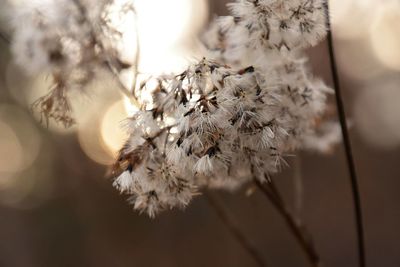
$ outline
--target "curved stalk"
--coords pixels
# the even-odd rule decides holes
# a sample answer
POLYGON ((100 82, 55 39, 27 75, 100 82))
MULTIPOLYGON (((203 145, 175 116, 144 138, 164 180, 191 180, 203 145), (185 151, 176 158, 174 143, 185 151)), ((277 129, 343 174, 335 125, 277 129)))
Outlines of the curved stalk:
POLYGON ((348 167, 351 187, 353 199, 358 247, 358 259, 360 267, 365 267, 366 263, 364 233, 363 225, 361 199, 359 190, 358 179, 353 155, 351 142, 347 124, 345 110, 342 95, 339 76, 336 63, 333 39, 329 13, 329 5, 326 1, 326 11, 328 35, 328 46, 331 70, 335 93, 338 114, 341 126, 346 158, 348 167))
POLYGON ((303 251, 307 258, 311 267, 321 267, 321 264, 319 256, 311 240, 310 236, 300 221, 299 218, 295 218, 289 211, 280 193, 272 180, 273 179, 268 179, 264 186, 256 177, 254 181, 260 190, 270 200, 274 207, 282 217, 285 221, 289 229, 293 235, 303 251))
POLYGON ((0 33, 0 39, 4 41, 6 44, 10 44, 11 42, 10 43, 10 38, 5 34, 1 32, 0 33))
POLYGON ((262 256, 254 245, 250 241, 232 219, 226 211, 220 201, 210 193, 206 193, 205 195, 208 202, 212 208, 213 208, 220 219, 225 226, 234 237, 260 267, 264 267, 268 266, 264 260, 262 256))

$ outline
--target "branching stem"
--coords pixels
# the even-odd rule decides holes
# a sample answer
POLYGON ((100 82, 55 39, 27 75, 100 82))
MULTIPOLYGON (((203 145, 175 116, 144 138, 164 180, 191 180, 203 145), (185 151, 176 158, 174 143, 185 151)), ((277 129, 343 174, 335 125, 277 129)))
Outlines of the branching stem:
MULTIPOLYGON (((138 101, 135 96, 134 93, 129 91, 126 87, 121 81, 117 71, 116 69, 109 60, 107 60, 106 65, 108 71, 114 76, 115 76, 118 83, 119 88, 123 94, 127 96, 128 98, 132 103, 134 105, 138 107, 140 106, 138 101)), ((81 3, 81 0, 73 0, 74 3, 76 7, 77 7, 81 14, 83 19, 90 25, 90 32, 93 42, 100 46, 101 46, 101 41, 98 40, 96 33, 96 29, 88 19, 86 7, 81 3)), ((138 70, 136 65, 134 80, 134 83, 136 83, 137 75, 138 70)), ((139 60, 138 58, 137 61, 139 60)))
POLYGON ((248 253, 253 259, 260 267, 266 267, 267 265, 262 256, 254 245, 250 241, 237 225, 233 219, 229 215, 223 206, 217 198, 210 193, 205 194, 207 200, 210 205, 215 211, 221 221, 233 236, 248 253))
POLYGON ((298 218, 295 218, 289 211, 280 193, 277 188, 272 179, 268 179, 266 183, 261 183, 258 178, 253 180, 263 194, 270 200, 274 207, 282 217, 285 221, 289 229, 305 254, 309 262, 311 267, 321 267, 321 263, 317 252, 312 243, 310 236, 298 218))

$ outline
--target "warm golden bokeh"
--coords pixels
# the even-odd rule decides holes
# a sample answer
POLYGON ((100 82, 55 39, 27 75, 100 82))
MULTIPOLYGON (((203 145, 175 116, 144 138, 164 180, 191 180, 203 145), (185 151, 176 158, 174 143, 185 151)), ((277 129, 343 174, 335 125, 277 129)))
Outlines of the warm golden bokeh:
POLYGON ((117 101, 110 106, 105 113, 102 119, 101 124, 101 136, 104 144, 110 151, 112 156, 116 157, 117 153, 121 148, 123 144, 128 137, 127 130, 124 126, 126 122, 128 115, 125 108, 123 101, 117 101))
POLYGON ((370 36, 373 48, 375 53, 377 57, 385 66, 394 70, 400 71, 400 29, 399 25, 400 21, 400 2, 394 1, 380 7, 372 23, 370 36))

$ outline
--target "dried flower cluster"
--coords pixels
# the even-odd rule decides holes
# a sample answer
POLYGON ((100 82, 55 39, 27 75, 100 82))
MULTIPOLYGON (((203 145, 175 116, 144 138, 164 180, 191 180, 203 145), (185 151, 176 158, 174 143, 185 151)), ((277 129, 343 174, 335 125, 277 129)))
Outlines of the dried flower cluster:
POLYGON ((322 6, 322 1, 302 0, 285 1, 281 0, 241 0, 228 5, 233 16, 219 18, 214 22, 204 38, 210 53, 207 57, 192 65, 184 72, 175 76, 165 76, 150 80, 141 86, 138 93, 147 96, 139 101, 143 104, 140 111, 128 122, 129 137, 113 170, 123 173, 115 180, 115 186, 121 191, 131 195, 130 199, 136 209, 147 212, 151 217, 163 209, 185 206, 202 186, 233 189, 252 179, 264 181, 269 174, 277 172, 285 161, 283 157, 303 145, 305 140, 316 139, 315 130, 316 119, 322 115, 325 107, 326 93, 330 91, 323 83, 310 77, 305 68, 301 49, 317 43, 325 34, 325 10, 322 6))
MULTIPOLYGON (((42 116, 47 120, 51 118, 67 127, 71 126, 76 121, 72 118, 70 104, 67 96, 70 89, 75 88, 82 88, 94 79, 97 71, 106 67, 118 70, 127 66, 118 60, 118 51, 115 44, 121 34, 110 21, 109 13, 113 12, 112 8, 120 1, 112 0, 43 0, 39 1, 28 1, 22 5, 17 7, 13 13, 14 34, 12 47, 16 63, 24 67, 29 74, 37 74, 42 72, 51 73, 54 85, 49 94, 39 99, 34 103, 33 107, 38 109, 42 116)), ((128 4, 118 5, 121 15, 130 11, 128 4)))
MULTIPOLYGON (((239 0, 228 5, 232 16, 216 18, 203 38, 208 51, 204 58, 193 64, 178 75, 166 75, 149 79, 137 86, 133 93, 140 104, 140 110, 125 123, 130 136, 121 151, 113 169, 116 178, 114 184, 120 191, 129 194, 135 209, 147 213, 152 217, 164 209, 186 206, 201 187, 208 187, 233 189, 252 179, 263 181, 271 174, 280 170, 285 156, 302 147, 326 148, 335 138, 324 139, 316 129, 318 119, 323 116, 328 88, 319 80, 312 78, 305 67, 304 48, 317 44, 326 34, 326 15, 323 0, 239 0)), ((56 85, 54 91, 37 103, 46 118, 52 118, 68 126, 72 122, 68 115, 70 109, 63 90, 77 84, 82 84, 92 79, 94 71, 106 64, 116 71, 126 66, 120 62, 112 41, 118 36, 118 30, 112 27, 104 14, 115 1, 73 0, 52 1, 46 0, 22 13, 23 23, 17 23, 14 41, 17 61, 32 72, 41 69, 47 69, 54 74, 56 85)))

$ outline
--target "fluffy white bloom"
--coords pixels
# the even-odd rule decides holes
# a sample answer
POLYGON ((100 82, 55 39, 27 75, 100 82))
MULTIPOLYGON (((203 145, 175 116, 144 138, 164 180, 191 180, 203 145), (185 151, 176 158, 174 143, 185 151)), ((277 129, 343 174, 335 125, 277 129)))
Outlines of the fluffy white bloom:
MULTIPOLYGON (((191 189, 203 186, 232 189, 253 178, 262 180, 266 175, 279 171, 285 163, 284 156, 301 147, 304 141, 312 137, 316 118, 323 114, 325 104, 327 89, 320 81, 315 81, 309 78, 304 68, 304 61, 285 59, 266 72, 263 67, 249 67, 242 69, 229 68, 216 62, 204 59, 177 76, 163 77, 163 89, 153 93, 154 108, 144 112, 152 114, 142 121, 139 116, 133 119, 131 133, 147 125, 152 125, 157 122, 157 129, 148 134, 142 131, 148 152, 144 152, 142 145, 122 149, 120 159, 116 165, 116 170, 124 171, 127 166, 135 166, 132 172, 146 172, 140 179, 141 187, 147 188, 144 192, 152 192, 151 197, 142 193, 142 189, 132 192, 133 198, 141 202, 135 206, 139 209, 146 209, 150 215, 168 207, 186 205, 196 191, 191 189), (177 176, 191 186, 182 188, 184 195, 172 193, 170 187, 165 187, 165 180, 169 186, 174 186, 177 176), (162 123, 165 117, 173 117, 178 123, 175 131, 162 123), (149 160, 142 160, 144 153, 150 154, 149 160), (167 105, 167 102, 174 102, 174 105, 167 105), (186 83, 176 83, 184 79, 186 83), (148 167, 154 163, 158 167, 148 167)), ((131 135, 130 139, 138 139, 137 135, 131 135)), ((133 142, 128 140, 127 147, 133 142)))
POLYGON ((205 155, 198 160, 193 167, 195 172, 200 174, 204 174, 206 175, 212 173, 213 169, 213 165, 210 159, 210 157, 209 155, 205 155))
POLYGON ((304 140, 303 142, 306 149, 315 151, 320 152, 327 153, 331 152, 334 146, 338 143, 342 141, 342 137, 340 124, 330 121, 324 122, 318 127, 316 132, 304 136, 304 140))
MULTIPOLYGON (((159 163, 173 166, 174 172, 168 179, 174 180, 173 176, 185 178, 192 185, 232 189, 251 179, 263 179, 270 174, 279 171, 285 163, 284 156, 301 147, 310 147, 311 140, 316 140, 318 134, 314 132, 316 119, 322 116, 325 108, 326 94, 330 91, 321 81, 312 78, 305 67, 306 61, 301 49, 315 44, 326 35, 325 20, 325 11, 322 0, 239 0, 229 5, 232 16, 217 18, 205 36, 205 44, 209 50, 208 56, 213 60, 202 59, 177 76, 164 76, 159 79, 160 89, 152 94, 153 100, 151 111, 153 121, 163 121, 165 117, 173 117, 177 124, 177 131, 171 132, 168 127, 159 126, 158 133, 153 133, 150 142, 155 153, 160 153, 165 156, 158 157, 159 163)), ((131 193, 137 197, 135 205, 140 207, 147 203, 148 212, 150 216, 168 206, 163 199, 167 194, 158 187, 152 191, 152 198, 142 197, 140 191, 131 193), (155 208, 156 198, 160 205, 155 208)), ((155 176, 147 181, 144 177, 143 183, 153 183, 155 176)), ((144 125, 153 125, 152 119, 148 118, 144 125)), ((117 166, 124 166, 124 162, 118 161, 117 166)), ((320 141, 318 147, 324 147, 320 141)), ((122 150, 121 155, 126 156, 122 150)))
POLYGON ((43 0, 39 1, 27 1, 22 5, 18 5, 14 13, 12 21, 14 26, 13 45, 13 50, 16 62, 33 74, 45 71, 53 72, 54 70, 72 72, 75 67, 81 67, 91 61, 97 56, 94 48, 95 42, 90 23, 93 21, 95 23, 100 20, 101 11, 106 1, 82 1, 81 5, 91 12, 83 15, 80 7, 74 1, 66 0, 57 1, 51 0, 43 0), (86 20, 81 19, 85 15, 86 20))
POLYGON ((69 127, 74 123, 68 98, 69 91, 74 88, 82 89, 101 74, 102 69, 118 71, 129 66, 122 62, 119 57, 115 41, 120 38, 120 34, 113 22, 109 20, 108 12, 116 12, 108 7, 113 6, 119 6, 119 14, 127 13, 127 7, 115 4, 122 1, 112 0, 25 0, 14 8, 11 19, 13 28, 12 49, 16 63, 31 74, 45 73, 51 75, 54 85, 48 95, 44 96, 34 103, 33 107, 38 109, 41 114, 46 120, 50 118, 69 127))
MULTIPOLYGON (((246 28, 249 34, 247 42, 249 44, 259 45, 274 49, 285 49, 289 50, 314 45, 326 34, 325 22, 326 23, 325 15, 324 0, 239 0, 228 5, 231 11, 232 15, 240 26, 246 28)), ((241 34, 233 33, 239 42, 244 40, 245 36, 241 34)))
POLYGON ((120 190, 122 192, 130 192, 133 184, 133 179, 131 174, 129 170, 128 170, 126 171, 125 171, 114 181, 113 186, 120 190))
POLYGON ((254 65, 256 61, 260 59, 271 61, 280 61, 279 54, 284 54, 297 52, 303 48, 315 45, 326 35, 326 11, 324 0, 238 0, 228 5, 232 15, 227 17, 217 18, 211 26, 204 39, 207 47, 210 49, 210 57, 225 61, 231 64, 254 65))
MULTIPOLYGON (((326 34, 326 11, 323 0, 238 0, 229 4, 230 16, 218 18, 211 25, 204 38, 208 52, 203 59, 192 64, 183 72, 177 75, 164 75, 150 79, 139 86, 134 93, 140 105, 140 110, 124 124, 130 136, 121 150, 113 169, 116 177, 114 184, 120 191, 129 194, 134 208, 153 217, 159 212, 169 208, 186 206, 200 187, 209 187, 233 189, 252 179, 264 180, 269 174, 277 172, 286 164, 284 157, 297 149, 307 147, 323 149, 336 140, 334 135, 327 134, 333 128, 318 128, 318 119, 322 117, 325 110, 326 94, 331 91, 320 80, 312 78, 307 69, 303 49, 318 43, 326 34)), ((115 20, 108 17, 107 12, 125 14, 129 7, 129 0, 120 1, 106 0, 46 0, 31 3, 19 11, 15 25, 13 48, 17 62, 33 73, 40 69, 52 72, 56 84, 54 90, 37 104, 46 116, 62 122, 71 122, 66 113, 70 110, 65 91, 72 85, 81 85, 93 78, 92 72, 106 64, 116 71, 129 67, 119 59, 116 39, 120 34, 115 20)))

